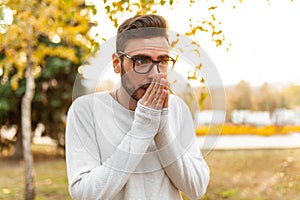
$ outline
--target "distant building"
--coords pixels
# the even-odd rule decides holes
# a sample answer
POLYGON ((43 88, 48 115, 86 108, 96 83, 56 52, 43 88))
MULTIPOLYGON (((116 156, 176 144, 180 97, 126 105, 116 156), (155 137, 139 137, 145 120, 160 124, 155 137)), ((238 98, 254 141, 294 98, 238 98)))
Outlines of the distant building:
POLYGON ((216 125, 219 124, 223 124, 225 121, 226 112, 222 110, 202 110, 204 111, 199 111, 195 113, 194 120, 195 125, 208 125, 212 124, 216 125))
MULTIPOLYGON (((232 123, 237 124, 248 124, 258 126, 265 126, 273 124, 278 125, 300 125, 300 110, 277 109, 271 114, 267 111, 261 111, 239 110, 233 110, 231 113, 231 119, 232 123)), ((204 111, 199 111, 195 113, 194 117, 194 121, 195 125, 211 125, 222 124, 225 122, 225 118, 226 112, 222 110, 202 110, 204 111)))
POLYGON ((231 114, 231 121, 235 124, 243 124, 262 125, 268 125, 272 124, 270 113, 266 111, 256 111, 252 112, 249 110, 233 110, 231 114))
POLYGON ((271 120, 273 124, 282 125, 288 125, 286 124, 295 125, 300 125, 300 111, 285 109, 277 109, 273 112, 271 120))
POLYGON ((267 111, 254 111, 256 112, 251 112, 246 118, 246 123, 249 124, 264 126, 271 125, 272 123, 270 115, 271 114, 267 111))
POLYGON ((231 121, 235 124, 246 124, 247 119, 246 121, 246 119, 249 114, 250 114, 250 110, 233 110, 231 113, 231 121))

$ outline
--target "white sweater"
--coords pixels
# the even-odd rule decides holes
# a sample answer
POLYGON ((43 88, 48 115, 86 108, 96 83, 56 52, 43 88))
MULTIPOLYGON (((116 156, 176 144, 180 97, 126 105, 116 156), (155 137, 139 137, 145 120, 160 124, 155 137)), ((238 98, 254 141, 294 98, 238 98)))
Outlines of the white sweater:
POLYGON ((73 199, 96 200, 101 199, 106 200, 110 199, 133 200, 141 199, 150 200, 177 200, 181 199, 179 189, 192 199, 198 199, 205 193, 209 180, 209 169, 201 154, 195 135, 193 122, 188 108, 182 100, 171 94, 169 98, 169 109, 156 110, 145 107, 139 103, 135 111, 128 110, 116 102, 108 92, 101 92, 80 97, 75 100, 70 108, 68 113, 66 135, 66 160, 70 194, 73 199), (154 141, 156 134, 158 138, 154 141))

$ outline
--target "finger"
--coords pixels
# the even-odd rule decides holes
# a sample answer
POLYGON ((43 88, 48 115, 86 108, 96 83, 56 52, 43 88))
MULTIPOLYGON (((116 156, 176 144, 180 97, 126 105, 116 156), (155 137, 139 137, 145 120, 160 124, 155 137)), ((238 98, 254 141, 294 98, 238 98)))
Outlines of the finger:
POLYGON ((160 94, 160 95, 156 104, 156 109, 161 109, 163 107, 165 100, 165 93, 162 91, 160 94))
POLYGON ((169 103, 168 105, 169 99, 169 91, 168 90, 164 90, 165 96, 164 105, 163 103, 163 108, 168 108, 168 107, 169 103))
POLYGON ((161 82, 162 86, 160 86, 164 89, 167 89, 168 87, 168 80, 164 78, 163 77, 161 82))
MULTIPOLYGON (((164 89, 166 80, 162 78, 160 81, 158 88, 155 95, 156 101, 156 102, 153 103, 157 103, 157 102, 160 97, 160 96, 164 89)), ((153 100, 155 101, 155 99, 153 100)))
POLYGON ((156 82, 157 77, 155 77, 150 84, 145 93, 142 99, 146 101, 147 101, 149 97, 154 86, 155 80, 156 82))
POLYGON ((169 84, 167 79, 163 79, 165 80, 164 83, 164 87, 167 91, 168 89, 168 84, 169 84))
POLYGON ((160 85, 160 81, 161 81, 159 77, 157 77, 153 83, 153 87, 150 92, 148 99, 151 103, 152 102, 156 99, 154 98, 158 98, 159 94, 156 94, 160 92, 159 90, 161 83, 160 85))
POLYGON ((169 105, 165 103, 166 101, 167 96, 168 98, 168 92, 165 88, 164 90, 166 80, 165 79, 161 79, 160 91, 156 94, 159 95, 158 101, 156 103, 160 109, 164 106, 168 106, 169 105))

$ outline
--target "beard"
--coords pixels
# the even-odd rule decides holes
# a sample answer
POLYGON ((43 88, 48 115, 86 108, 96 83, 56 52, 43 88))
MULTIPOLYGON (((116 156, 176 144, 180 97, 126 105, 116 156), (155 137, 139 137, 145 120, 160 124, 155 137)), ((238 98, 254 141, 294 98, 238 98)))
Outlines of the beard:
POLYGON ((121 63, 121 83, 123 87, 129 96, 136 101, 139 101, 144 95, 152 80, 151 80, 146 84, 141 84, 136 87, 130 80, 130 79, 124 69, 121 63), (139 91, 143 92, 143 94, 140 94, 139 91))

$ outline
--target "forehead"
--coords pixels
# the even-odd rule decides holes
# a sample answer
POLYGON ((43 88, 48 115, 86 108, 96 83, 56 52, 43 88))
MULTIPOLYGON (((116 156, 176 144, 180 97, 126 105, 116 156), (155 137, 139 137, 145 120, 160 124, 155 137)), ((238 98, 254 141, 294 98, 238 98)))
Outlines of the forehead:
POLYGON ((140 54, 140 53, 152 55, 161 54, 168 54, 169 50, 169 46, 168 42, 165 37, 154 37, 152 38, 137 38, 128 40, 127 47, 126 45, 125 52, 127 53, 136 54, 140 54))

